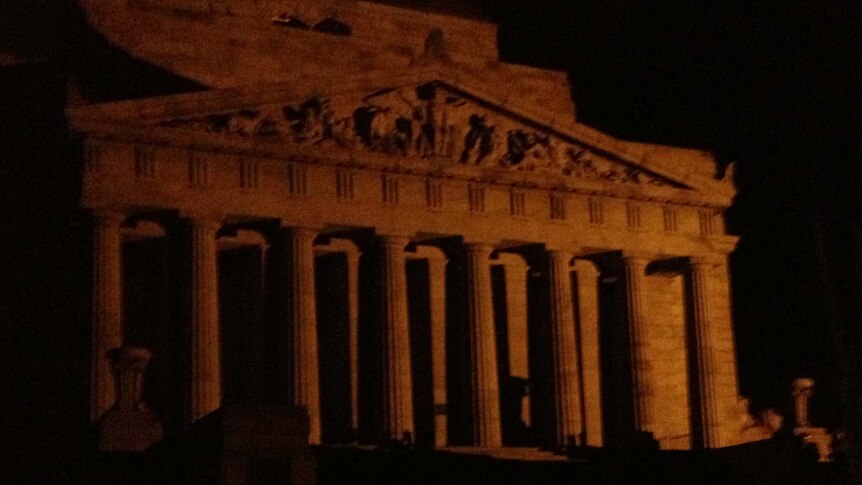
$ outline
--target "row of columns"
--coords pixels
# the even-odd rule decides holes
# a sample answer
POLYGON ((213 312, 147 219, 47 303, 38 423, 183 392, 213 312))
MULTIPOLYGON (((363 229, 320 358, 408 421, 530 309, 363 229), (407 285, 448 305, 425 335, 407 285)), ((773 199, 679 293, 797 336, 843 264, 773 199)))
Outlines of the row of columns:
MULTIPOLYGON (((558 445, 601 445, 602 430, 599 352, 597 271, 593 265, 569 251, 549 251, 550 304, 555 438, 558 445), (577 273, 577 293, 572 293, 571 272, 577 273), (578 318, 572 295, 578 297, 578 318)), ((406 265, 409 254, 405 250, 411 239, 401 236, 380 236, 382 293, 383 433, 387 440, 403 441, 413 435, 413 401, 406 265)), ((189 218, 191 358, 190 415, 192 422, 217 409, 221 403, 221 387, 216 234, 221 224, 202 218, 189 218)), ((307 408, 310 421, 309 441, 319 444, 321 436, 319 368, 314 266, 316 230, 306 228, 286 230, 282 256, 287 266, 285 287, 289 311, 291 338, 290 395, 293 404, 307 408)), ((502 446, 498 366, 491 273, 493 245, 467 244, 469 371, 474 445, 489 447, 502 446)), ((125 218, 121 213, 103 211, 95 214, 93 316, 92 417, 95 422, 116 400, 107 352, 122 345, 122 282, 120 226, 125 218)), ((655 401, 651 383, 643 280, 649 259, 625 255, 622 259, 631 352, 635 420, 638 430, 652 433, 655 428, 655 401)), ((692 260, 690 268, 704 444, 709 447, 718 445, 714 371, 716 359, 711 346, 708 280, 710 261, 692 260)), ((432 364, 436 446, 446 445, 446 426, 446 392, 445 257, 425 255, 429 262, 432 335, 432 364)), ((358 428, 358 250, 348 253, 349 327, 353 426, 358 428)), ((526 286, 513 285, 513 290, 526 292, 526 286)))

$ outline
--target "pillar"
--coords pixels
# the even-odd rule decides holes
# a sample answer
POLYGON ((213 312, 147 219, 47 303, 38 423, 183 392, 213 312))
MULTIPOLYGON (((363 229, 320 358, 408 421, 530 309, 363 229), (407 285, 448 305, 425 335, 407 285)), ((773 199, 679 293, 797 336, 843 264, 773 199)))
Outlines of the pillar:
POLYGON ((345 252, 347 260, 348 319, 348 332, 350 359, 351 413, 351 429, 354 437, 357 436, 359 428, 359 327, 358 319, 359 309, 359 258, 362 254, 357 250, 345 252))
POLYGON ((125 217, 122 213, 107 211, 96 211, 93 218, 93 264, 92 313, 91 410, 91 422, 95 423, 116 401, 116 397, 113 384, 112 366, 108 355, 109 351, 122 346, 122 260, 120 226, 125 217))
POLYGON ((467 248, 468 264, 468 302, 469 312, 468 319, 472 402, 473 438, 475 446, 498 447, 502 445, 498 375, 491 274, 490 269, 490 256, 493 248, 486 244, 469 244, 467 248))
POLYGON ((571 284, 570 263, 573 257, 572 253, 565 251, 549 251, 550 301, 550 315, 554 384, 555 432, 556 444, 562 447, 580 445, 583 431, 580 388, 579 354, 577 345, 571 284))
POLYGON ((190 407, 191 421, 194 422, 220 407, 222 390, 221 386, 219 317, 216 236, 220 223, 216 221, 199 218, 186 219, 190 248, 190 287, 189 300, 190 308, 191 378, 190 407))
POLYGON ((599 327, 599 272, 593 263, 584 259, 576 259, 574 263, 574 269, 576 273, 577 317, 580 338, 581 368, 583 387, 582 403, 587 446, 596 447, 603 447, 603 435, 601 391, 601 347, 599 327))
POLYGON ((807 378, 797 378, 792 381, 795 421, 795 427, 802 428, 810 426, 809 417, 809 401, 814 392, 814 383, 813 379, 807 378))
POLYGON ((315 292, 314 240, 317 234, 315 230, 307 228, 292 228, 284 231, 283 257, 286 298, 288 305, 287 323, 291 337, 290 342, 290 372, 289 393, 291 404, 306 408, 309 420, 309 444, 319 444, 321 440, 319 372, 317 322, 315 292))
POLYGON ((383 343, 382 348, 384 360, 383 377, 383 434, 384 441, 411 442, 414 431, 412 394, 412 380, 407 285, 405 261, 405 248, 409 242, 409 238, 394 236, 381 236, 379 240, 381 245, 382 281, 382 324, 383 343))
POLYGON ((448 261, 442 254, 438 257, 428 257, 429 275, 429 294, 430 308, 433 396, 435 447, 445 447, 448 443, 448 409, 446 355, 446 267, 448 261))
MULTIPOLYGON (((504 267, 504 271, 507 317, 507 327, 509 358, 509 367, 508 374, 513 377, 523 378, 529 384, 529 344, 527 306, 527 272, 529 268, 523 257, 513 253, 505 253, 498 256, 504 267)), ((531 397, 528 389, 522 399, 520 419, 526 427, 531 427, 531 397)))
POLYGON ((648 349, 649 344, 648 331, 648 324, 644 299, 643 281, 648 260, 644 258, 635 256, 624 256, 622 260, 624 275, 626 303, 626 313, 630 339, 634 414, 636 431, 650 433, 654 432, 655 416, 648 349))
POLYGON ((710 310, 710 290, 709 283, 713 263, 706 258, 690 258, 689 268, 693 325, 695 337, 699 409, 701 446, 707 448, 721 447, 721 436, 718 391, 716 379, 718 357, 715 352, 715 335, 710 310))

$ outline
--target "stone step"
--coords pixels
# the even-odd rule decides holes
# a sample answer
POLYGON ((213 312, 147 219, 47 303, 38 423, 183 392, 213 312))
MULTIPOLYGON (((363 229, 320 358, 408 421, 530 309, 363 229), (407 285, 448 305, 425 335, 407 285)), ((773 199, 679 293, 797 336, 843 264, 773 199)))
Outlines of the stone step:
POLYGON ((524 447, 486 447, 464 446, 451 446, 440 449, 439 451, 458 454, 488 456, 495 459, 514 460, 541 461, 567 461, 566 457, 544 450, 538 448, 524 447))

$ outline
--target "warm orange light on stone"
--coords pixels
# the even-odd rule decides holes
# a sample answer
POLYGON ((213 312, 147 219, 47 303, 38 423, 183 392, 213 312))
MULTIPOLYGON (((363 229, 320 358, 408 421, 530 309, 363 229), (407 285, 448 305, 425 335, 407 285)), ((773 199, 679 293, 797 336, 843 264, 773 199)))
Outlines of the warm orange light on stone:
POLYGON ((167 252, 186 272, 188 297, 168 320, 189 340, 163 356, 186 387, 173 404, 192 423, 223 406, 230 375, 220 296, 234 290, 220 275, 220 253, 252 245, 262 248, 259 265, 268 333, 259 331, 254 380, 278 399, 308 411, 309 441, 319 445, 328 433, 367 441, 447 447, 460 440, 481 448, 500 448, 518 426, 523 444, 553 447, 610 445, 615 419, 602 405, 614 397, 619 362, 629 360, 632 368, 621 371, 634 387, 618 413, 635 418, 621 434, 648 433, 665 449, 726 446, 744 441, 734 355, 727 262, 737 238, 725 234, 723 214, 736 192, 730 181, 715 178, 716 159, 706 152, 622 141, 577 122, 565 74, 499 62, 495 25, 364 2, 298 1, 296 12, 272 11, 271 2, 228 2, 230 9, 183 5, 192 15, 175 15, 175 0, 145 0, 131 7, 84 1, 93 26, 128 53, 212 88, 198 93, 76 107, 69 112, 72 127, 85 141, 82 205, 93 211, 92 421, 96 422, 116 401, 107 351, 125 346, 123 295, 123 244, 156 237, 188 243, 167 252), (318 269, 319 256, 341 253, 337 281, 318 269), (344 310, 317 295, 329 283, 344 302, 344 310), (517 396, 506 395, 510 379, 524 388, 517 396), (414 300, 427 299, 417 324, 414 300), (411 260, 424 260, 420 273, 412 274, 411 260), (327 369, 345 382, 324 382, 327 369), (426 343, 410 332, 418 325, 426 343), (332 394, 350 401, 334 404, 332 394))

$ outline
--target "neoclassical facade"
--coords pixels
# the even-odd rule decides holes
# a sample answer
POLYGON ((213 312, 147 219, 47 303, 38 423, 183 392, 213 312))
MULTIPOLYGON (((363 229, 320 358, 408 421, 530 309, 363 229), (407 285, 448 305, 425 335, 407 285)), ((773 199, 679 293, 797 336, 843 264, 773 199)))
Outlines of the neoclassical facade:
POLYGON ((362 2, 211 2, 181 16, 168 0, 139 0, 119 9, 94 0, 87 8, 93 25, 128 52, 213 88, 204 92, 75 107, 69 111, 72 127, 84 142, 83 205, 93 216, 93 277, 92 421, 97 424, 125 391, 114 383, 113 349, 146 347, 153 357, 138 392, 170 436, 227 403, 269 402, 302 406, 307 410, 311 443, 409 443, 426 447, 613 446, 647 432, 665 449, 714 448, 740 443, 743 417, 739 407, 727 259, 737 240, 724 232, 723 213, 735 195, 731 181, 718 178, 715 160, 705 152, 621 141, 578 123, 565 75, 498 61, 495 27, 483 22, 362 2))

